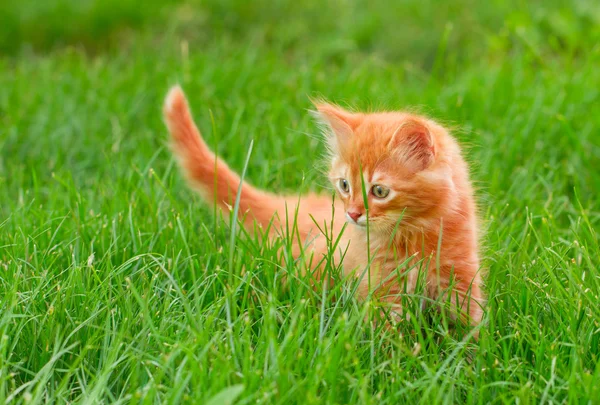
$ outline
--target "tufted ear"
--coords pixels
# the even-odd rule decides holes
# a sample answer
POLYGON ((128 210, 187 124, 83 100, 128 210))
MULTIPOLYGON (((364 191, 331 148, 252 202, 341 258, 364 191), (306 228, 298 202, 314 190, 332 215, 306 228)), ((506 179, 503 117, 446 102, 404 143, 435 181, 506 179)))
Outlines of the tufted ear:
POLYGON ((353 135, 354 129, 359 125, 360 115, 349 112, 339 107, 326 103, 318 102, 314 104, 317 109, 315 116, 331 130, 330 136, 328 140, 331 148, 336 151, 344 150, 349 143, 353 135))
POLYGON ((434 162, 435 154, 435 146, 433 137, 429 129, 425 123, 413 119, 409 119, 402 123, 392 138, 392 147, 396 149, 397 153, 411 171, 418 172, 426 169, 434 162))

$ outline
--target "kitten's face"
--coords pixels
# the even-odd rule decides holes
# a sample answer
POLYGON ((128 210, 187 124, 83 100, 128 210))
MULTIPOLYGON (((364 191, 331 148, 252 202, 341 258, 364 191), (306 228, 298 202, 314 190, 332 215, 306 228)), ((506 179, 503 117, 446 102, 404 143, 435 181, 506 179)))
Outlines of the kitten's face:
POLYGON ((357 164, 360 160, 342 160, 339 156, 334 162, 330 175, 331 181, 336 190, 339 197, 344 203, 346 219, 350 224, 365 228, 367 224, 367 206, 368 210, 369 224, 372 228, 388 228, 396 223, 402 216, 408 202, 403 196, 406 191, 398 181, 388 174, 386 170, 381 167, 376 168, 373 172, 371 167, 362 169, 361 177, 361 165, 357 164))
POLYGON ((369 228, 374 231, 390 232, 397 226, 423 227, 425 222, 439 214, 438 208, 443 206, 453 186, 450 176, 436 167, 436 153, 438 146, 426 120, 419 117, 400 113, 352 114, 333 106, 325 104, 316 106, 333 132, 329 144, 332 156, 332 164, 329 177, 344 205, 347 221, 352 225, 366 228, 368 211, 369 228))

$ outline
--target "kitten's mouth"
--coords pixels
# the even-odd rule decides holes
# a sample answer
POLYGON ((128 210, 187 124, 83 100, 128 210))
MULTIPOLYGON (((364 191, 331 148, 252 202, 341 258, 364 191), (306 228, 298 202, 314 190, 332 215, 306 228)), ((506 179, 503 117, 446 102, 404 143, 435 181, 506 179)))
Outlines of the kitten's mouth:
POLYGON ((366 221, 362 222, 356 222, 352 220, 347 220, 346 222, 354 226, 361 228, 367 228, 367 223, 366 221))

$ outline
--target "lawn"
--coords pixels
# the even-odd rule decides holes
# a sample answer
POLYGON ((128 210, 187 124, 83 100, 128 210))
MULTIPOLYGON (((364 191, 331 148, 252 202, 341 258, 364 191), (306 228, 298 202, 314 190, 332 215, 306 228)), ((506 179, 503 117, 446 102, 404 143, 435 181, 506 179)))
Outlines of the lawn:
POLYGON ((275 403, 390 404, 418 402, 439 403, 598 403, 600 399, 600 196, 600 12, 595 1, 493 2, 412 0, 393 6, 387 1, 191 1, 10 1, 0 4, 0 403, 80 402, 85 403, 275 403), (322 162, 324 147, 309 113, 311 97, 321 97, 360 109, 408 109, 425 113, 454 128, 472 168, 485 233, 483 253, 489 302, 478 340, 434 311, 419 312, 420 297, 406 297, 405 303, 417 316, 393 329, 369 321, 377 308, 352 298, 352 283, 339 281, 331 288, 316 288, 291 264, 279 265, 287 240, 269 241, 233 227, 229 218, 219 218, 187 187, 168 148, 160 107, 168 87, 180 82, 207 141, 239 172, 254 141, 245 178, 263 188, 290 192, 327 189, 322 162))

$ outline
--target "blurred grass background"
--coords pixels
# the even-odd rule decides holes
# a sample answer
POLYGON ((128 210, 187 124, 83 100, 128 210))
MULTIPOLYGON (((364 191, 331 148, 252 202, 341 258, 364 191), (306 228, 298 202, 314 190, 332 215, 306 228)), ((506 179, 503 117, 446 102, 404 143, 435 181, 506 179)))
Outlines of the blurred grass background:
POLYGON ((155 39, 163 37, 166 30, 175 28, 196 46, 209 45, 216 39, 244 42, 253 37, 278 49, 297 52, 324 51, 332 56, 357 52, 370 53, 394 62, 410 58, 411 62, 431 68, 442 38, 447 37, 447 47, 460 57, 476 58, 491 52, 509 52, 524 47, 541 57, 576 56, 596 45, 600 38, 600 11, 595 3, 581 0, 567 3, 560 1, 493 1, 485 3, 469 0, 447 2, 425 1, 407 1, 393 8, 385 1, 337 0, 325 3, 312 0, 301 2, 271 1, 261 0, 250 3, 241 0, 211 1, 150 0, 141 5, 133 0, 78 1, 58 0, 43 2, 26 0, 4 2, 0 7, 0 51, 6 55, 15 55, 25 50, 44 53, 68 46, 76 46, 91 54, 121 48, 130 38, 148 34, 155 39))
POLYGON ((408 1, 392 5, 387 1, 131 1, 6 1, 0 5, 0 335, 0 401, 177 402, 211 398, 237 383, 245 387, 238 403, 388 403, 430 401, 435 403, 594 402, 600 395, 600 312, 600 249, 596 230, 600 221, 600 115, 600 8, 595 1, 408 1), (318 95, 362 109, 413 108, 453 126, 472 165, 487 233, 484 252, 489 271, 487 286, 490 297, 487 320, 477 345, 468 345, 433 314, 418 318, 395 334, 365 327, 363 309, 338 291, 316 296, 293 280, 289 290, 281 289, 275 250, 250 238, 239 238, 235 269, 227 268, 228 232, 185 186, 166 148, 160 109, 168 85, 182 83, 203 133, 235 169, 240 170, 251 138, 256 141, 247 176, 257 185, 276 190, 320 189, 327 185, 314 163, 323 151, 308 113, 310 96, 318 95))

